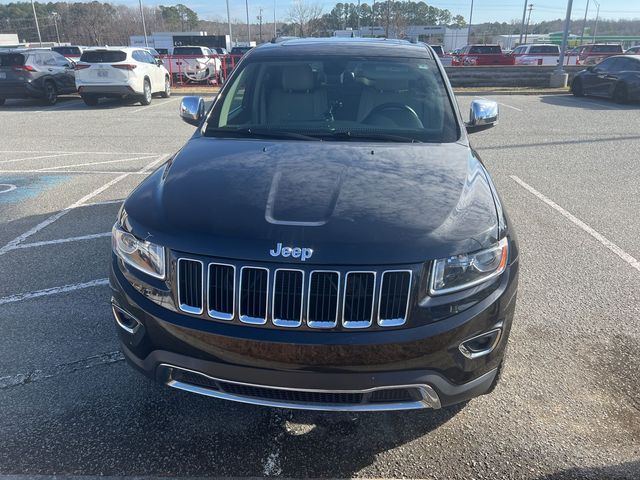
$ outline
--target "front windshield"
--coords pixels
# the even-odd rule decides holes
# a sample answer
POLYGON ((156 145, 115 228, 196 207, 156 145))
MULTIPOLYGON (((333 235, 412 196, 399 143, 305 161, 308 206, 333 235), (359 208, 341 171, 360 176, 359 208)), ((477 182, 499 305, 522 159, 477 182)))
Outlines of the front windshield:
POLYGON ((348 141, 368 140, 447 143, 457 141, 459 133, 454 111, 443 80, 435 61, 427 58, 408 58, 331 56, 306 60, 300 58, 284 59, 256 59, 242 64, 216 104, 207 124, 206 136, 279 136, 302 140, 320 139, 325 140, 348 141))

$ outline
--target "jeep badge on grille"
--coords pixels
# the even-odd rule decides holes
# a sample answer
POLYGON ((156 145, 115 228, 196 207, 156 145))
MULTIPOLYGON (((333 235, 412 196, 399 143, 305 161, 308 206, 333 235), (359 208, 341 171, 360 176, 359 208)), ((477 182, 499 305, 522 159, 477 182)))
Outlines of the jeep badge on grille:
POLYGON ((281 243, 277 243, 276 249, 271 249, 269 252, 272 257, 279 257, 277 256, 298 258, 303 262, 310 258, 313 254, 313 249, 308 248, 294 247, 283 247, 281 243))

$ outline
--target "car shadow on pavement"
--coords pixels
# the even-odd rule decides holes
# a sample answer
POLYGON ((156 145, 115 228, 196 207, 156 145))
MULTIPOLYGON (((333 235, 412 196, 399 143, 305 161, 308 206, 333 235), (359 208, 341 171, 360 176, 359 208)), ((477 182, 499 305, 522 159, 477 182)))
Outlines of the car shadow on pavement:
POLYGON ((56 104, 52 105, 46 105, 41 100, 35 99, 7 99, 5 104, 0 106, 0 112, 5 111, 13 112, 24 111, 31 111, 54 110, 60 108, 66 108, 75 102, 80 101, 80 97, 77 95, 66 95, 62 96, 58 96, 56 104))
POLYGON ((640 108, 640 102, 621 104, 616 103, 610 99, 598 97, 578 97, 568 94, 566 95, 545 95, 541 97, 542 103, 555 106, 579 108, 590 110, 636 110, 640 108))
POLYGON ((600 467, 577 467, 561 471, 540 477, 536 480, 629 480, 637 480, 640 476, 640 460, 615 465, 600 467))

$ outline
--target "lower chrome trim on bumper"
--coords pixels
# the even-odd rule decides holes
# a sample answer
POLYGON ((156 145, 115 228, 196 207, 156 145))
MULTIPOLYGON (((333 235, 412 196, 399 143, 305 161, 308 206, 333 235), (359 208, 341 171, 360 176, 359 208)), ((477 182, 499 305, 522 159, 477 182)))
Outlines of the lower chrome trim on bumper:
POLYGON ((256 405, 272 407, 305 410, 328 411, 392 411, 430 408, 435 409, 441 408, 440 400, 435 390, 430 386, 425 384, 415 385, 394 385, 361 390, 341 390, 295 389, 231 381, 217 378, 192 370, 164 363, 158 366, 167 372, 165 385, 174 388, 215 398, 256 405), (172 378, 173 370, 203 377, 210 381, 239 386, 290 392, 304 392, 322 394, 368 394, 382 390, 397 389, 412 389, 418 392, 422 398, 418 400, 382 403, 322 403, 276 400, 255 396, 239 395, 204 386, 197 385, 172 378))

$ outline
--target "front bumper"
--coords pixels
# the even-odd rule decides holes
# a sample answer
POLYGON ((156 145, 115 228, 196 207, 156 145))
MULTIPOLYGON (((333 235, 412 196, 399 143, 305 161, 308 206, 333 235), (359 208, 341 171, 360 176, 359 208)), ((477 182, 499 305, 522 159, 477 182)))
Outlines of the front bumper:
POLYGON ((146 375, 169 386, 218 398, 277 407, 322 410, 391 410, 421 408, 436 408, 462 402, 491 390, 503 358, 515 307, 518 269, 517 261, 513 262, 499 279, 500 286, 473 307, 440 321, 418 327, 384 331, 326 332, 271 330, 197 319, 164 308, 147 299, 130 285, 114 260, 110 280, 114 304, 137 322, 130 326, 120 324, 118 331, 124 354, 131 364, 146 375), (500 339, 490 353, 478 358, 468 359, 458 350, 462 341, 495 328, 501 329, 500 339), (374 403, 367 401, 374 392, 385 389, 406 390, 408 397, 374 403), (356 393, 355 401, 341 401, 346 393, 356 393))

